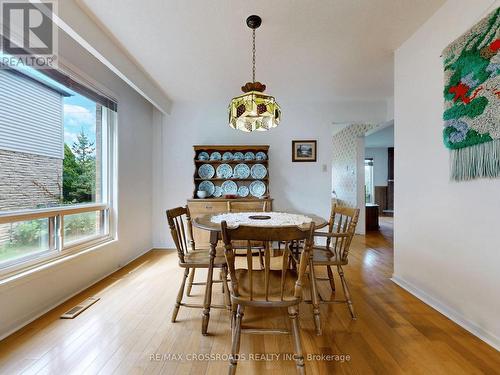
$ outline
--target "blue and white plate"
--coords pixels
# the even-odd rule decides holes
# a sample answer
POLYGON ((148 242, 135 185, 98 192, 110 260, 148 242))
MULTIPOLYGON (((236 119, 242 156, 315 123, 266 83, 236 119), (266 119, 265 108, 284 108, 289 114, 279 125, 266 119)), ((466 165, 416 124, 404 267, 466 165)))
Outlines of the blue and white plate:
POLYGON ((198 189, 199 190, 205 191, 207 192, 207 196, 210 196, 214 194, 215 188, 214 184, 210 181, 203 181, 199 184, 198 189))
POLYGON ((247 160, 255 160, 255 154, 252 152, 246 152, 244 156, 244 159, 247 160))
POLYGON ((213 177, 215 173, 215 170, 213 166, 209 164, 202 164, 198 169, 198 174, 200 178, 205 179, 209 179, 213 177))
POLYGON ((217 177, 226 179, 231 178, 233 174, 233 170, 232 167, 228 164, 220 164, 217 168, 216 173, 217 177))
POLYGON ((256 160, 267 160, 267 155, 263 152, 257 152, 256 155, 256 160))
POLYGON ((253 181, 249 186, 249 190, 251 195, 258 198, 262 197, 266 192, 266 185, 261 181, 253 181))
POLYGON ((262 179, 266 177, 267 173, 267 169, 264 165, 260 164, 254 164, 251 169, 251 174, 252 178, 257 179, 262 179))
POLYGON ((222 195, 222 188, 219 186, 215 186, 215 190, 213 194, 214 197, 221 197, 222 195))
POLYGON ((233 181, 228 180, 223 183, 221 187, 222 187, 222 192, 224 195, 228 194, 232 195, 236 195, 238 190, 237 184, 233 181))
POLYGON ((234 171, 233 175, 235 178, 244 179, 248 178, 250 175, 250 169, 248 166, 248 165, 241 163, 242 164, 238 164, 234 167, 234 171))
POLYGON ((210 160, 216 161, 220 161, 222 158, 221 154, 218 152, 213 152, 210 156, 210 160))
POLYGON ((222 160, 226 161, 233 160, 233 154, 230 152, 225 152, 222 156, 222 160))
POLYGON ((208 153, 203 151, 198 154, 198 160, 204 160, 202 161, 209 160, 209 155, 208 153))
POLYGON ((240 161, 240 160, 244 160, 244 156, 242 152, 237 152, 233 154, 233 160, 240 161))
POLYGON ((250 192, 248 187, 243 185, 238 188, 238 196, 242 197, 246 197, 248 196, 250 192))

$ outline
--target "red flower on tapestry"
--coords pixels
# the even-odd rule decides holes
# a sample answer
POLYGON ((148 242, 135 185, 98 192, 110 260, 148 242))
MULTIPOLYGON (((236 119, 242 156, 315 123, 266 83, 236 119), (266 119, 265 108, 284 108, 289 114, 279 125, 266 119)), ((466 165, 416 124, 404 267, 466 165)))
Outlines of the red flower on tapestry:
POLYGON ((461 100, 466 104, 470 103, 471 99, 470 98, 466 96, 468 91, 470 89, 468 85, 461 83, 457 84, 457 85, 450 87, 449 92, 455 95, 453 99, 455 102, 459 100, 461 100))
POLYGON ((489 47, 491 51, 496 52, 500 49, 500 39, 496 39, 495 41, 491 43, 489 47))

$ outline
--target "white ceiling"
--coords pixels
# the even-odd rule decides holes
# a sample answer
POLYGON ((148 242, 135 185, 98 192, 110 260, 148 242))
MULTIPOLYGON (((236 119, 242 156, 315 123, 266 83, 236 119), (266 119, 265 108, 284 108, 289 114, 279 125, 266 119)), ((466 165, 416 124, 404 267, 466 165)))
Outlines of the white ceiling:
POLYGON ((257 79, 268 86, 267 92, 281 99, 308 102, 324 102, 349 99, 379 99, 393 96, 393 51, 403 42, 428 18, 434 13, 445 0, 259 0, 251 1, 229 0, 150 0, 146 1, 128 0, 78 0, 79 4, 94 18, 159 85, 172 100, 191 101, 228 99, 240 93, 240 86, 251 79, 251 32, 244 22, 249 14, 259 14, 264 22, 257 32, 257 79))

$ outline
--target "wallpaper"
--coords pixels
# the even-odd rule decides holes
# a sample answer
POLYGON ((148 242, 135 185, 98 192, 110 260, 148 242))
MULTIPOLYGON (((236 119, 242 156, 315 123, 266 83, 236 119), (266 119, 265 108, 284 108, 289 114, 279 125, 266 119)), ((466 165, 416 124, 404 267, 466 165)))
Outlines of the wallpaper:
POLYGON ((332 186, 337 196, 339 204, 351 207, 355 207, 358 205, 357 198, 357 157, 356 142, 357 138, 365 135, 368 131, 380 126, 372 124, 353 124, 333 136, 332 186))

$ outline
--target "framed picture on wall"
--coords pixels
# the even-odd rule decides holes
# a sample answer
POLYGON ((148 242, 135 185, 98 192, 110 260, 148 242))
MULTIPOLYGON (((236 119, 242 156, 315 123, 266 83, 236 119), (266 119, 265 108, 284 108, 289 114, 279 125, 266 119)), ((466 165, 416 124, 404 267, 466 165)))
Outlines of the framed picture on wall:
POLYGON ((292 140, 292 162, 317 162, 317 140, 292 140))

